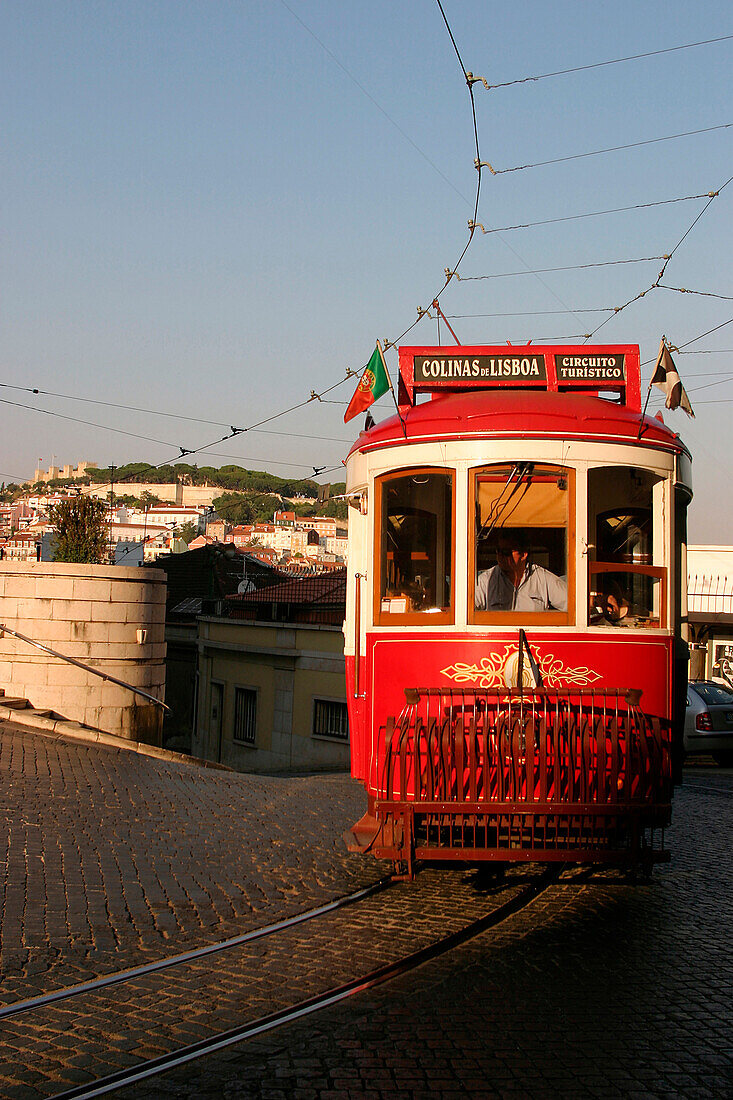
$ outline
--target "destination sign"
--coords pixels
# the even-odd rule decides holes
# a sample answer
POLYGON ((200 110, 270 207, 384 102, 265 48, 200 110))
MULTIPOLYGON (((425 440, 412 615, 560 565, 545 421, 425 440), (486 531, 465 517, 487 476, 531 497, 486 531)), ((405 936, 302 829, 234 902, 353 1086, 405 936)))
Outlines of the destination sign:
POLYGON ((555 354, 555 364, 558 383, 583 381, 600 382, 612 382, 617 383, 625 379, 624 354, 596 355, 592 354, 578 355, 555 354))
POLYGON ((452 357, 448 356, 439 358, 420 356, 413 356, 414 382, 418 384, 452 380, 478 383, 490 380, 533 381, 547 381, 547 375, 544 354, 526 356, 496 356, 452 357))

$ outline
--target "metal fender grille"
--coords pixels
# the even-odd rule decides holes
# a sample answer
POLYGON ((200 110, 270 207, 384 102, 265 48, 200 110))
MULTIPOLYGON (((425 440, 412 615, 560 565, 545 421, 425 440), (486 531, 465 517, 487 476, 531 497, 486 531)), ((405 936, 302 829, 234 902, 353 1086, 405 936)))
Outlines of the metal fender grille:
POLYGON ((406 689, 406 704, 399 716, 390 716, 380 731, 379 758, 382 764, 375 809, 388 834, 414 841, 416 857, 445 856, 450 852, 474 853, 481 858, 517 858, 614 859, 623 851, 654 845, 653 831, 668 824, 672 786, 670 725, 643 713, 638 704, 640 691, 440 689, 406 689))

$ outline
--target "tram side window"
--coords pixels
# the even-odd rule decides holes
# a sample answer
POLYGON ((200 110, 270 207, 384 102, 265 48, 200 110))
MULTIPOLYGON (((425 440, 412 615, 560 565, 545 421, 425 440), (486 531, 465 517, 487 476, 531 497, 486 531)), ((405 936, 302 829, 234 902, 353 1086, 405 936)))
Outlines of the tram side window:
POLYGON ((494 615, 510 612, 523 615, 559 613, 567 623, 568 601, 568 547, 572 523, 571 488, 572 471, 561 467, 528 463, 493 465, 475 474, 475 565, 474 604, 476 612, 494 615))
POLYGON ((381 480, 380 561, 378 596, 378 617, 419 614, 446 615, 452 608, 453 474, 418 470, 394 477, 386 477, 381 480))
POLYGON ((606 467, 590 470, 588 475, 590 572, 589 581, 590 604, 589 619, 591 625, 615 627, 657 627, 663 625, 666 575, 662 560, 654 561, 655 533, 654 486, 663 479, 648 470, 630 467, 606 467))

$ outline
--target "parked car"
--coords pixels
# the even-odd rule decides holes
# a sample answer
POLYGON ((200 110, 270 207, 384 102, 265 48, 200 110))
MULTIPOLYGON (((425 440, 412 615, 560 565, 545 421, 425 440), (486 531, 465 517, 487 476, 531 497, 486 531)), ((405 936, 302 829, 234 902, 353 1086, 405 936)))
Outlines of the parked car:
POLYGON ((684 733, 684 747, 687 754, 710 754, 720 766, 733 766, 733 690, 713 681, 692 681, 688 686, 684 733))

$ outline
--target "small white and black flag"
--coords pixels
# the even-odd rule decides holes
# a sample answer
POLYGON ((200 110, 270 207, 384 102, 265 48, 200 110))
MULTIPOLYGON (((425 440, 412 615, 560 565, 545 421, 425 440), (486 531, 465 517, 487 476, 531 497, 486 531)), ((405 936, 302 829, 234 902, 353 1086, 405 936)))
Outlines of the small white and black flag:
POLYGON ((665 394, 665 408, 672 410, 681 407, 689 416, 694 418, 694 413, 688 396, 685 390, 667 344, 664 337, 661 341, 655 369, 650 384, 654 385, 665 394))

